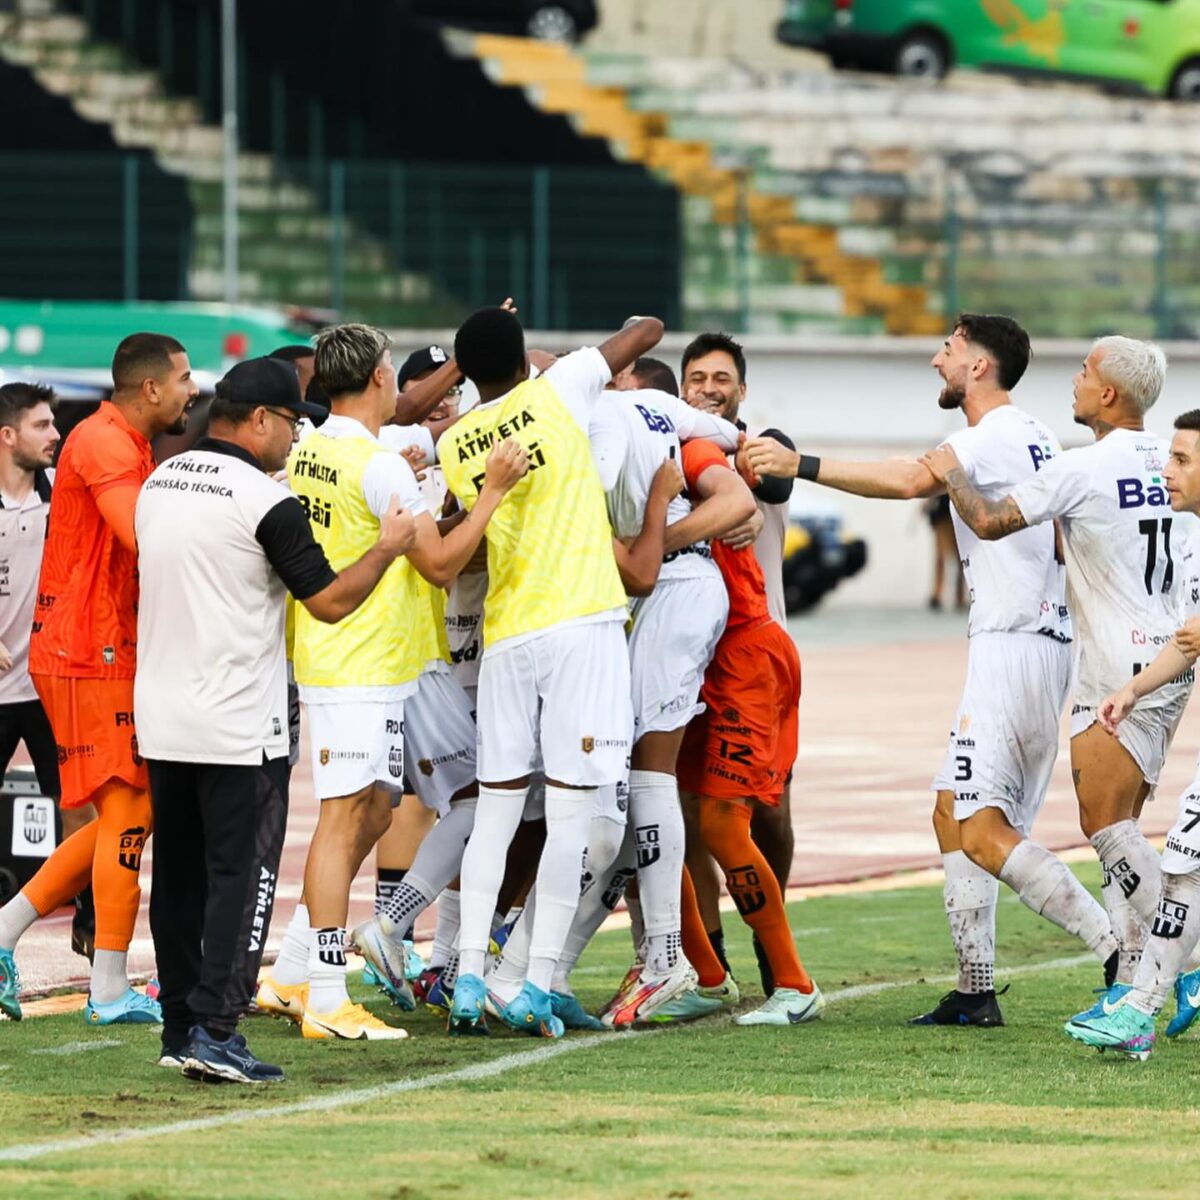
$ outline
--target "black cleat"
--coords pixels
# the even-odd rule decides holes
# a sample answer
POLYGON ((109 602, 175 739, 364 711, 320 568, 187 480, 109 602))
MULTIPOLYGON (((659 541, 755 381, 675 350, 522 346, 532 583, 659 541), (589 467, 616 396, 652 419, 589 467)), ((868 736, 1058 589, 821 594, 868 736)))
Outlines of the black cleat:
POLYGON ((71 948, 75 953, 87 958, 90 962, 94 959, 95 941, 95 914, 92 887, 88 885, 74 900, 75 911, 72 923, 71 948))
POLYGON ((1111 988, 1116 981, 1117 974, 1119 966, 1119 951, 1114 951, 1104 963, 1104 980, 1106 989, 1111 988))
POLYGON ((1005 1024, 994 990, 973 994, 962 993, 956 990, 947 993, 933 1010, 911 1019, 908 1023, 912 1025, 974 1026, 983 1027, 999 1027, 1005 1024))
POLYGON ((770 997, 775 991, 774 977, 766 951, 756 933, 753 937, 753 947, 758 966, 764 995, 770 997))

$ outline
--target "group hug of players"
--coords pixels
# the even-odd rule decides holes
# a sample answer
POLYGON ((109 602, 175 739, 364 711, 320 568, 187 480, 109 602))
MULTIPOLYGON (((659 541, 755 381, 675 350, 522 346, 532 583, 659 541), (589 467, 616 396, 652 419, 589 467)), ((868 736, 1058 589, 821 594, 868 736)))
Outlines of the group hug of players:
MULTIPOLYGON (((780 515, 795 477, 867 496, 908 498, 948 491, 971 600, 968 678, 936 789, 935 825, 946 866, 946 906, 959 963, 959 984, 919 1024, 1001 1024, 993 982, 997 879, 1039 914, 1079 937, 1104 965, 1106 993, 1066 1027, 1078 1040, 1144 1057, 1153 1043, 1154 1018, 1174 985, 1179 1033, 1200 1013, 1200 974, 1187 970, 1200 932, 1200 797, 1188 796, 1161 859, 1137 827, 1186 702, 1200 638, 1185 625, 1192 513, 1200 508, 1200 412, 1180 418, 1171 444, 1141 427, 1166 375, 1162 351, 1127 338, 1101 339, 1076 377, 1074 416, 1097 441, 1064 454, 1050 431, 1009 401, 1030 360, 1029 337, 1009 318, 963 315, 933 362, 943 381, 940 406, 963 409, 967 427, 918 462, 845 463, 798 453, 774 430, 750 437, 736 419, 747 375, 740 347, 722 334, 701 335, 683 354, 682 400, 670 367, 647 356, 663 334, 656 318, 633 318, 607 342, 556 358, 527 351, 521 324, 509 306, 478 311, 458 331, 452 356, 421 350, 397 373, 386 334, 363 325, 335 326, 316 338, 308 400, 323 392, 330 415, 300 438, 301 384, 294 371, 254 359, 218 384, 209 439, 154 470, 147 436, 177 427, 194 391, 180 346, 157 374, 113 373, 143 398, 145 457, 112 465, 82 434, 92 421, 112 443, 109 404, 70 435, 58 466, 92 508, 88 528, 152 579, 188 528, 162 524, 162 498, 191 472, 218 471, 222 437, 243 447, 274 492, 254 500, 259 542, 296 602, 286 633, 282 601, 269 637, 288 650, 307 720, 319 821, 308 850, 303 892, 275 963, 257 981, 283 834, 268 852, 239 928, 250 931, 213 987, 200 953, 164 954, 152 901, 162 1006, 127 987, 124 960, 136 911, 137 853, 151 822, 143 755, 160 781, 186 739, 160 681, 164 649, 100 680, 57 674, 47 646, 67 583, 44 580, 30 664, 57 735, 85 710, 135 711, 140 738, 64 773, 64 802, 96 804, 90 848, 73 835, 0 916, 0 1009, 20 1016, 13 950, 23 930, 75 892, 120 825, 124 890, 114 903, 111 870, 94 872, 102 998, 94 969, 89 1021, 163 1021, 161 1065, 250 1083, 282 1078, 233 1034, 247 1006, 293 1019, 306 1038, 403 1039, 406 1030, 353 1002, 346 989, 346 950, 352 944, 396 1007, 442 1006, 450 1033, 486 1032, 489 1018, 535 1036, 700 1018, 741 1000, 719 940, 711 860, 756 939, 767 998, 737 1023, 797 1025, 821 1015, 824 1000, 800 961, 784 912, 779 820, 797 747, 799 656, 771 603, 782 552, 780 515), (1104 866, 1103 906, 1029 834, 1049 781, 1067 690, 1072 691, 1072 764, 1082 824, 1104 866), (369 921, 348 931, 349 887, 407 791, 439 817, 369 921), (568 979, 582 949, 628 889, 637 960, 599 1018, 583 1011, 568 979), (411 953, 412 923, 437 900, 438 931, 428 967, 411 953), (137 471, 150 480, 128 513, 111 503, 137 471), (446 400, 466 378, 480 401, 461 415, 446 400)), ((288 702, 274 678, 255 747, 269 764, 286 758, 288 702)), ((145 596, 115 656, 125 663, 150 625, 145 596)), ((90 616, 81 601, 59 638, 80 643, 90 616)), ((131 592, 106 598, 137 611, 137 573, 129 571, 131 592)), ((62 565, 54 513, 45 563, 62 565)))

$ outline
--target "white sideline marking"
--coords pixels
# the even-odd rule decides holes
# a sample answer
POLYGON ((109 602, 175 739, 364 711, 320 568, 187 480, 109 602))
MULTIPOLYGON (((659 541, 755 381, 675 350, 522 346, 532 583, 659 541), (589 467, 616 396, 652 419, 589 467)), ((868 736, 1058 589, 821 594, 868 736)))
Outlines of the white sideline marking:
POLYGON ((120 1046, 122 1042, 115 1040, 106 1039, 102 1040, 80 1041, 66 1043, 55 1047, 29 1050, 29 1054, 60 1056, 68 1056, 78 1053, 120 1046))
MULTIPOLYGON (((599 1044, 624 1044, 633 1038, 665 1035, 666 1030, 643 1030, 557 1041, 530 1051, 516 1053, 460 1069, 371 1087, 344 1091, 268 1108, 247 1108, 213 1116, 148 1127, 130 1128, 49 1142, 20 1144, 0 1149, 0 1162, 28 1161, 52 1155, 119 1143, 190 1132, 319 1111, 329 1111, 372 1101, 393 1095, 494 1077, 599 1044)), ((956 974, 921 979, 885 981, 848 987, 825 995, 829 1004, 921 983, 937 984, 956 981, 956 974)), ((1004 975, 1024 975, 1069 968, 1097 961, 1089 954, 1005 969, 1004 975)))

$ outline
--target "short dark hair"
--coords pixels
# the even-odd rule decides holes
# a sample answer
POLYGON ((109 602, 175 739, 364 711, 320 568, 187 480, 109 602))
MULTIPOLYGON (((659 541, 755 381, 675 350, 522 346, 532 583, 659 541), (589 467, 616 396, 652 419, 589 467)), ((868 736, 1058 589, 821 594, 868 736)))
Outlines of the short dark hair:
POLYGON ((22 414, 42 403, 47 403, 53 411, 57 404, 57 397, 52 388, 46 385, 33 383, 15 382, 0 386, 0 426, 17 427, 22 419, 22 414))
POLYGON ((160 378, 170 370, 171 365, 170 358, 173 354, 186 352, 184 346, 176 339, 167 335, 149 332, 138 332, 128 336, 121 341, 115 351, 112 366, 114 385, 117 390, 138 388, 147 377, 160 378))
POLYGON ((468 378, 478 385, 498 384, 513 379, 524 365, 526 357, 524 331, 518 318, 510 311, 497 307, 479 309, 467 318, 455 335, 454 355, 459 367, 468 378))
MULTIPOLYGON (((1174 426, 1176 430, 1200 432, 1200 409, 1193 409, 1178 416, 1175 421, 1174 426)), ((0 389, 1 394, 4 389, 0 389)))
POLYGON ((699 334, 684 350, 681 362, 681 374, 686 377, 688 367, 690 362, 714 352, 721 351, 727 353, 734 361, 738 374, 739 383, 746 382, 746 362, 743 347, 728 334, 710 331, 699 334))
POLYGON ((1006 391, 1014 388, 1025 374, 1032 355, 1029 335, 1016 321, 1007 316, 964 313, 957 317, 954 328, 968 341, 986 350, 996 360, 999 386, 1006 391))
POLYGON ((632 368, 632 373, 640 386, 659 390, 675 396, 679 396, 679 387, 677 379, 673 371, 664 361, 651 357, 643 357, 636 360, 632 368))
POLYGON ((315 349, 309 344, 290 344, 276 348, 267 357, 295 364, 298 360, 309 357, 314 357, 315 349))

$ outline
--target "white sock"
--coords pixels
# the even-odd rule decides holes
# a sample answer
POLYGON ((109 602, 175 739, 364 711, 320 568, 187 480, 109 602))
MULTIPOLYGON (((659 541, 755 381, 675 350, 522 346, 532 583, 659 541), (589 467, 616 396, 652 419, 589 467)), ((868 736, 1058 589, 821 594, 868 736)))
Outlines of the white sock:
POLYGON ((1145 838, 1134 837, 1136 823, 1129 819, 1105 828, 1093 835, 1090 840, 1100 860, 1103 870, 1102 897, 1119 950, 1117 982, 1130 984, 1138 966, 1161 890, 1161 863, 1151 847, 1145 847, 1154 858, 1150 872, 1154 882, 1147 885, 1143 877, 1146 872, 1145 856, 1140 844, 1145 838), (1148 895, 1153 902, 1148 913, 1143 915, 1148 895))
POLYGON ((437 919, 429 963, 431 968, 445 967, 457 944, 460 920, 460 894, 458 890, 446 888, 437 899, 437 919))
POLYGON ((460 872, 464 853, 474 825, 476 802, 474 797, 454 803, 445 817, 440 820, 423 840, 403 882, 397 885, 385 910, 387 917, 401 930, 407 932, 415 920, 460 872))
POLYGON ((527 982, 545 992, 551 991, 554 972, 564 948, 579 903, 584 862, 595 801, 595 789, 572 789, 546 784, 546 813, 547 835, 536 879, 538 898, 532 929, 527 982))
POLYGON ((679 964, 681 937, 681 883, 685 846, 685 829, 675 776, 664 773, 636 770, 630 773, 630 822, 633 827, 637 848, 638 885, 643 917, 647 968, 658 974, 666 974, 679 964))
POLYGON ((500 961, 487 977, 487 987, 506 1003, 511 1002, 522 989, 528 970, 532 925, 536 909, 536 884, 529 890, 524 909, 514 925, 505 944, 500 961))
POLYGON ((645 924, 639 896, 626 894, 625 902, 630 921, 630 931, 635 953, 640 960, 644 961, 645 924))
POLYGON ((458 974, 483 977, 497 897, 503 882, 507 850, 520 823, 528 788, 499 789, 481 785, 474 826, 462 859, 460 889, 461 922, 459 935, 460 957, 458 974))
POLYGON ((28 928, 39 918, 39 914, 23 892, 19 893, 0 909, 0 948, 11 951, 15 948, 19 939, 28 928))
POLYGON ((1154 1017, 1161 1010, 1172 990, 1175 980, 1200 940, 1200 869, 1182 875, 1164 874, 1162 898, 1134 978, 1130 1003, 1140 1011, 1154 1017))
POLYGON ((346 960, 345 956, 346 932, 343 927, 327 927, 313 932, 308 964, 309 996, 309 1006, 315 1013, 328 1014, 334 1012, 349 999, 346 987, 346 960))
POLYGON ((270 972, 271 978, 281 985, 296 986, 307 981, 309 976, 310 945, 312 938, 308 910, 302 902, 296 908, 286 930, 279 954, 270 972))
POLYGON ((109 1004, 121 998, 130 988, 127 972, 127 952, 96 949, 93 960, 90 985, 90 999, 101 1004, 109 1004))
POLYGON ((582 887, 577 907, 552 979, 552 991, 571 994, 569 976, 583 951, 607 916, 612 912, 633 873, 634 845, 629 825, 621 825, 605 817, 593 817, 590 823, 582 887), (615 892, 613 886, 614 868, 624 860, 625 867, 617 879, 618 886, 615 892))
POLYGON ((1016 892, 1023 904, 1067 932, 1079 938, 1103 963, 1119 948, 1107 913, 1059 858, 1041 845, 1026 838, 1013 849, 1000 872, 1000 879, 1016 892))
POLYGON ((957 990, 968 995, 994 990, 995 936, 995 914, 999 881, 971 861, 961 850, 943 854, 945 875, 944 902, 958 963, 959 976, 957 990))

